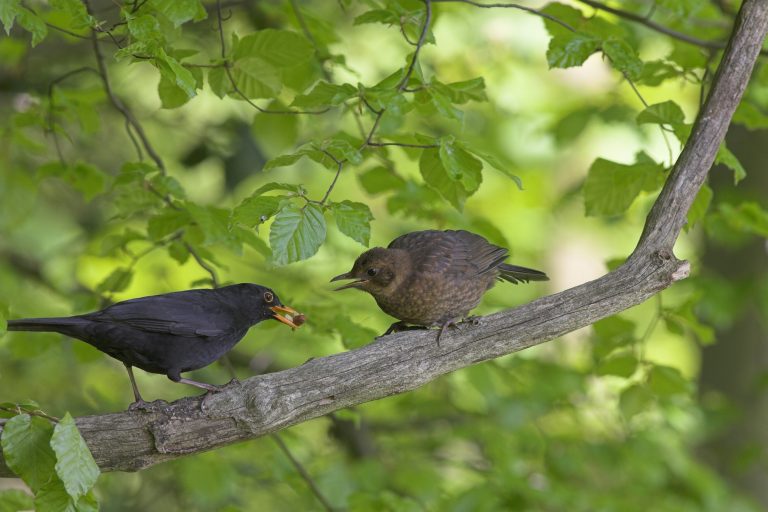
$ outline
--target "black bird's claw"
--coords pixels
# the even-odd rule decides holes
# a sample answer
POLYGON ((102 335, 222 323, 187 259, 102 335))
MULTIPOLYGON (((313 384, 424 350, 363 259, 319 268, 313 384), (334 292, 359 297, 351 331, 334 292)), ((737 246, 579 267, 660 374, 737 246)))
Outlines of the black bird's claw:
POLYGON ((142 411, 149 412, 156 410, 160 408, 168 405, 169 402, 159 399, 151 402, 147 402, 143 400, 138 400, 130 404, 128 408, 129 411, 134 411, 138 410, 142 411))

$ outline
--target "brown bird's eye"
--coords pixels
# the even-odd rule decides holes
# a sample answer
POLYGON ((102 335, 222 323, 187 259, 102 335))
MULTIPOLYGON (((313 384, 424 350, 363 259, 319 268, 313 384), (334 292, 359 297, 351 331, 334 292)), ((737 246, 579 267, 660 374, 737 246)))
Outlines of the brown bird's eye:
POLYGON ((378 273, 378 269, 374 268, 369 268, 367 271, 367 275, 372 277, 376 275, 378 273))
POLYGON ((270 292, 265 292, 263 297, 266 302, 269 303, 273 302, 274 298, 274 295, 270 292))

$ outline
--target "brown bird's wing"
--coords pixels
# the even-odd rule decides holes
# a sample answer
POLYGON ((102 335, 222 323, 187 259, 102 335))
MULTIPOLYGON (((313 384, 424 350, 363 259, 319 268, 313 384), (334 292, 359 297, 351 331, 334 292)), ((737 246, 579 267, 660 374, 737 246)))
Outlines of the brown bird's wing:
POLYGON ((508 253, 506 249, 491 244, 481 236, 465 231, 443 231, 430 230, 405 234, 392 241, 388 247, 406 250, 413 255, 417 271, 472 277, 485 274, 497 268, 506 258, 508 253))

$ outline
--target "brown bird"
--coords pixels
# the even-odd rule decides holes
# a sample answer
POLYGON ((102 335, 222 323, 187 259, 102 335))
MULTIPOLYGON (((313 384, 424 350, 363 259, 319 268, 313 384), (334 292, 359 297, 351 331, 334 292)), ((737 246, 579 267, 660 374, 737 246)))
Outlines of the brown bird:
POLYGON ((540 271, 504 263, 509 250, 492 244, 481 236, 464 230, 454 231, 427 230, 405 234, 392 241, 387 248, 373 248, 360 255, 349 272, 334 277, 331 281, 350 279, 354 281, 336 289, 356 288, 371 294, 384 312, 400 320, 392 325, 385 334, 406 328, 408 324, 429 327, 439 327, 438 344, 444 328, 466 319, 469 312, 477 306, 485 292, 492 287, 496 280, 504 280, 513 283, 548 280, 547 275, 540 271))

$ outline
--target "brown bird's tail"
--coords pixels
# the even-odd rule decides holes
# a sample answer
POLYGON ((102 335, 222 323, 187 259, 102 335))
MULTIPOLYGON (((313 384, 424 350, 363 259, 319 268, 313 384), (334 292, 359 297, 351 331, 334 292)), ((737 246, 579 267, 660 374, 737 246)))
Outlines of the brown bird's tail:
POLYGON ((25 331, 54 332, 67 335, 71 335, 74 332, 79 332, 80 328, 88 321, 79 317, 61 317, 59 318, 35 318, 8 320, 7 327, 7 331, 25 331))
POLYGON ((499 279, 508 281, 514 284, 522 282, 537 281, 546 281, 550 279, 548 277, 544 272, 524 267, 507 264, 502 264, 498 266, 499 274, 499 279))

